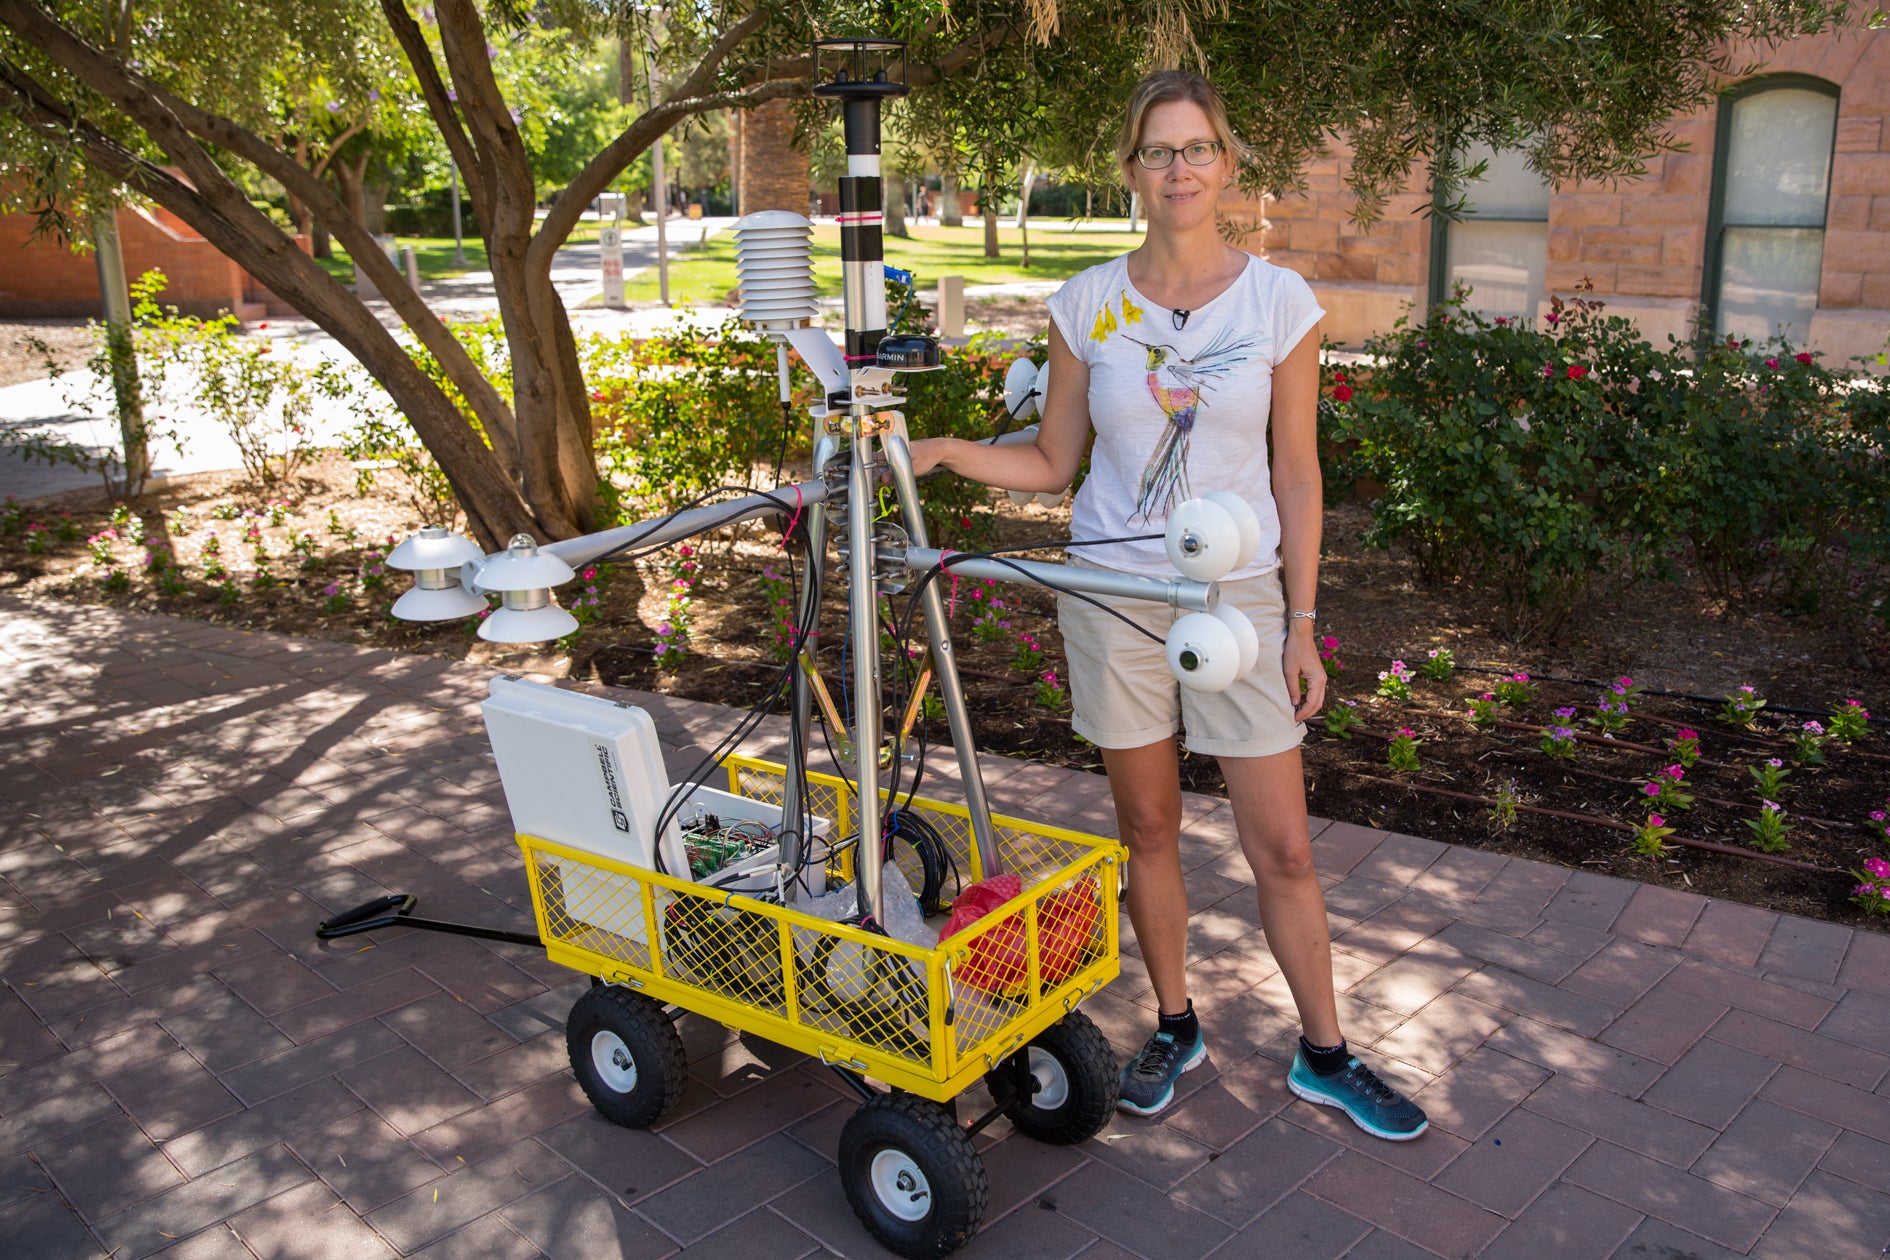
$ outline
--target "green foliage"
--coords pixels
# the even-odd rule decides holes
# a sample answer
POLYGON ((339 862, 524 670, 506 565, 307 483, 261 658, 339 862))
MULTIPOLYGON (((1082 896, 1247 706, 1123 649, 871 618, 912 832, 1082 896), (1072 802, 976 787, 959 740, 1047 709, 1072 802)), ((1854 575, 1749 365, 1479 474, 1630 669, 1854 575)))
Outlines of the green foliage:
POLYGON ((1460 294, 1419 324, 1404 324, 1372 346, 1381 361, 1346 402, 1322 401, 1322 442, 1342 463, 1338 481, 1379 484, 1366 541, 1409 551, 1425 581, 1468 580, 1499 595, 1505 632, 1520 640, 1552 634, 1585 602, 1671 573, 1683 559, 1719 594, 1798 611, 1881 616, 1890 567, 1889 393, 1881 379, 1847 377, 1785 347, 1754 353, 1742 344, 1650 346, 1629 323, 1585 299, 1558 306, 1542 325, 1484 317, 1466 308, 1460 294))

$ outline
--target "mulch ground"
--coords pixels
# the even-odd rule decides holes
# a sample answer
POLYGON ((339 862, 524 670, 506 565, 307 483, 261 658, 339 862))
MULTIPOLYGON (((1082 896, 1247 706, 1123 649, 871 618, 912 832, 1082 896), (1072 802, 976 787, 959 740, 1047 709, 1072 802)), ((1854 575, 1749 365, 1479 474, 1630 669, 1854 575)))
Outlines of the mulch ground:
MULTIPOLYGON (((1880 625, 1839 625, 1721 606, 1685 580, 1594 602, 1557 642, 1518 649, 1494 630, 1494 608, 1472 588, 1422 586, 1404 559, 1358 546, 1365 510, 1351 505, 1327 513, 1320 629, 1340 640, 1332 697, 1359 702, 1360 730, 1341 740, 1314 726, 1305 748, 1311 809, 1321 816, 1614 874, 1851 925, 1885 927, 1849 904, 1849 869, 1890 850, 1867 816, 1890 800, 1890 736, 1881 722, 1854 746, 1831 745, 1826 766, 1794 768, 1777 795, 1793 827, 1787 858, 1817 871, 1684 847, 1660 860, 1633 855, 1627 835, 1593 819, 1639 824, 1646 811, 1641 784, 1672 759, 1663 752, 1584 744, 1571 762, 1547 757, 1532 730, 1477 731, 1464 718, 1464 700, 1488 690, 1497 674, 1526 671, 1537 681, 1533 699, 1503 716, 1520 724, 1550 724, 1553 710, 1600 700, 1599 683, 1627 675, 1652 691, 1617 740, 1658 750, 1681 724, 1700 730, 1702 762, 1687 778, 1698 798, 1691 811, 1664 811, 1683 837, 1745 849, 1760 797, 1748 767, 1787 752, 1780 732, 1853 697, 1875 712, 1890 715, 1890 643, 1880 625), (1397 657, 1416 665, 1431 648, 1450 648, 1459 668, 1444 682, 1417 680, 1409 703, 1375 698, 1376 674, 1397 657), (1741 733, 1717 717, 1717 700, 1745 683, 1771 702, 1755 731, 1741 733), (1420 736, 1421 769, 1401 777, 1387 769, 1384 733, 1402 726, 1420 736), (1509 784, 1518 803, 1587 820, 1522 812, 1506 827, 1477 799, 1496 797, 1509 784)), ((676 614, 668 598, 675 554, 600 572, 592 618, 570 644, 508 649, 477 640, 468 625, 397 623, 386 612, 407 584, 399 573, 374 574, 378 554, 421 522, 387 474, 367 497, 355 497, 354 469, 331 455, 295 484, 262 491, 226 474, 192 478, 134 504, 147 536, 177 556, 179 589, 162 595, 141 564, 145 548, 122 538, 110 545, 129 580, 125 590, 107 590, 85 540, 110 523, 110 507, 94 493, 36 502, 0 540, 0 591, 159 610, 210 620, 538 670, 744 707, 769 692, 781 669, 764 571, 787 572, 779 537, 758 524, 701 544, 683 656, 659 666, 657 628, 676 614), (205 540, 214 535, 234 581, 221 591, 203 578, 205 540), (247 526, 254 525, 268 554, 269 585, 257 585, 247 526), (27 523, 42 523, 42 555, 29 551, 27 523), (287 503, 271 524, 266 503, 287 503)), ((990 751, 1094 770, 1101 760, 1036 693, 1042 670, 1064 671, 1049 590, 959 583, 953 633, 979 746, 990 751), (1032 635, 1045 653, 1041 665, 1018 659, 1018 634, 1032 635), (980 612, 993 597, 1005 601, 998 615, 980 612)), ((1067 509, 1017 508, 1001 498, 993 507, 999 545, 1044 544, 1026 558, 1058 560, 1067 509)), ((840 599, 829 592, 822 662, 831 690, 841 696, 840 599)), ((1213 759, 1184 757, 1182 774, 1191 791, 1223 790, 1213 759)), ((935 744, 946 736, 943 720, 920 720, 919 733, 935 744)))

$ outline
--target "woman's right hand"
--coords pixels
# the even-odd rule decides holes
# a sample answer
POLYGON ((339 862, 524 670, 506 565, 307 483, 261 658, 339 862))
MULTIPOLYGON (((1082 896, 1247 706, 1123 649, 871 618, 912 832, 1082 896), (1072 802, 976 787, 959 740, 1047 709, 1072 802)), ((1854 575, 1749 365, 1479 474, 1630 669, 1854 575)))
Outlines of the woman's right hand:
POLYGON ((924 475, 940 465, 946 453, 947 447, 955 439, 943 438, 927 438, 914 440, 909 443, 910 457, 915 477, 924 475))

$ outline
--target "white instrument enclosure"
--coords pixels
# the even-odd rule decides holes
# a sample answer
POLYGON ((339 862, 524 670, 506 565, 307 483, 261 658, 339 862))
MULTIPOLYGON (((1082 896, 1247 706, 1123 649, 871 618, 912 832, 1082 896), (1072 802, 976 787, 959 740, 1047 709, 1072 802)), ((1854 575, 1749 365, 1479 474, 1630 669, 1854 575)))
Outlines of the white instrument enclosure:
MULTIPOLYGON (((516 832, 647 869, 655 868, 656 822, 671 794, 654 721, 645 710, 625 703, 509 677, 495 677, 481 708, 516 832)), ((640 914, 622 910, 622 893, 605 885, 594 869, 554 858, 562 874, 568 865, 566 909, 574 918, 633 939, 648 939, 640 914)), ((678 825, 672 820, 661 840, 664 869, 687 880, 688 867, 678 825)))
MULTIPOLYGON (((708 785, 681 785, 674 794, 682 800, 677 817, 685 824, 695 818, 697 805, 723 822, 755 822, 774 830, 782 824, 782 806, 740 796, 708 785)), ((775 890, 776 871, 781 861, 778 843, 746 856, 701 879, 701 883, 754 897, 775 890)), ((826 866, 829 859, 828 839, 832 820, 816 815, 810 815, 809 854, 805 885, 808 895, 817 896, 826 891, 826 866)))

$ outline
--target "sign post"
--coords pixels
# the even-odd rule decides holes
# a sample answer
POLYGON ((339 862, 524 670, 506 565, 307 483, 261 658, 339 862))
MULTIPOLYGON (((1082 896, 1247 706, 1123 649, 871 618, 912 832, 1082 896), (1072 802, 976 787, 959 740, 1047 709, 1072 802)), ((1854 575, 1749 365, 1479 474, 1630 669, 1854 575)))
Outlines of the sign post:
POLYGON ((620 226, 603 227, 600 232, 603 302, 606 307, 621 309, 625 307, 622 232, 620 226))

